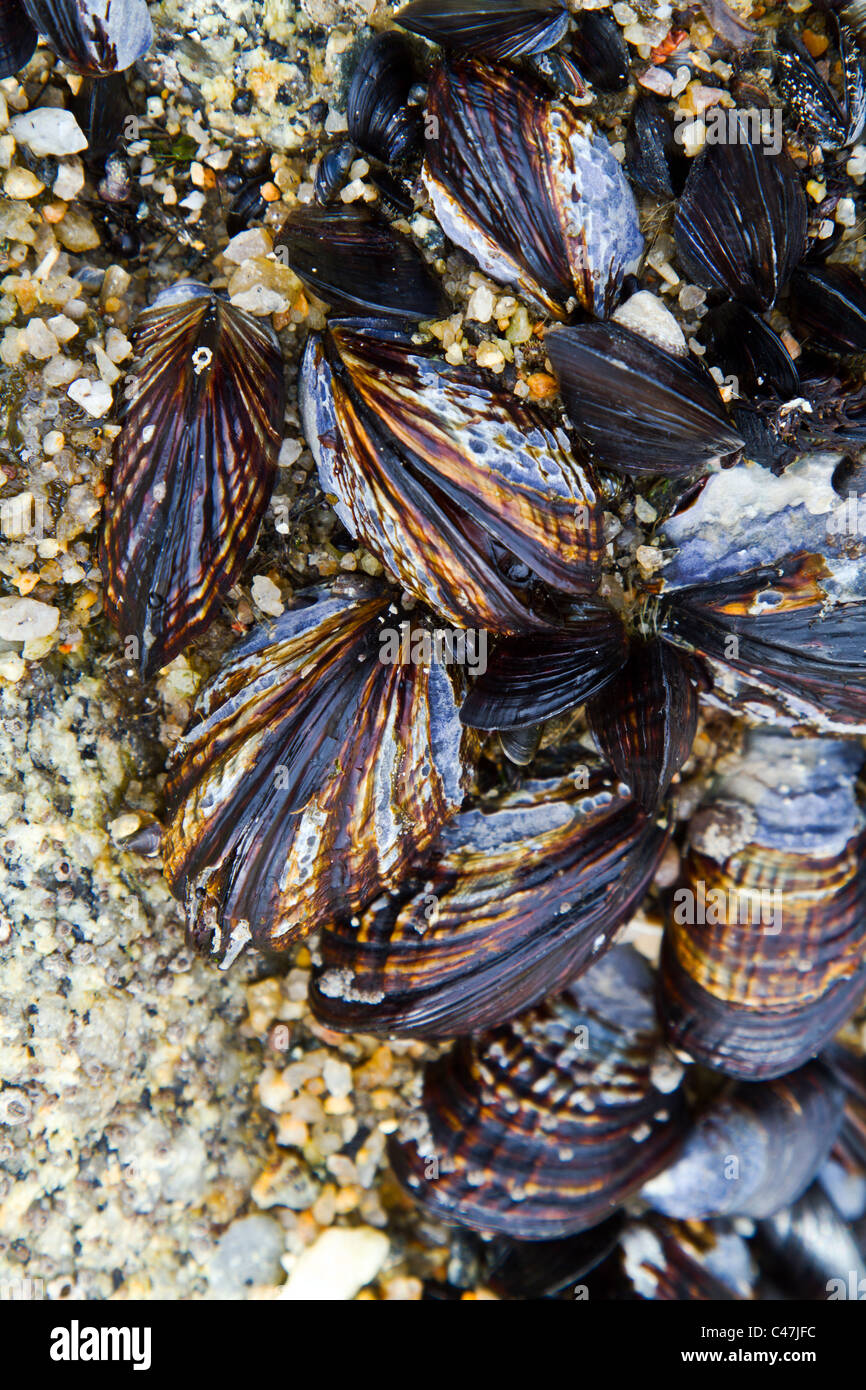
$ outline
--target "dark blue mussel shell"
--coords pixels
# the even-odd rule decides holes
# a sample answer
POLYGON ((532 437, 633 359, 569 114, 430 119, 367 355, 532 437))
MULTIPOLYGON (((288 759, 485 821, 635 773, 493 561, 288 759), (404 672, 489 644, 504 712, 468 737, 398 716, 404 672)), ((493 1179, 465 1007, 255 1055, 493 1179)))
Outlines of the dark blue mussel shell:
POLYGON ((347 97, 348 140, 369 155, 388 164, 402 161, 413 151, 420 137, 420 108, 408 105, 409 94, 416 80, 414 55, 407 41, 398 34, 389 32, 375 36, 364 48, 352 75, 347 97))
POLYGON ((294 211, 282 227, 276 245, 287 248, 289 265, 310 290, 337 312, 349 314, 368 313, 418 320, 437 318, 446 308, 441 288, 411 241, 392 230, 386 222, 364 209, 340 206, 333 208, 305 208, 294 211))
POLYGON ((462 0, 414 0, 394 15, 396 22, 406 29, 443 46, 469 52, 497 61, 541 53, 553 47, 563 38, 569 27, 569 12, 556 0, 477 0, 473 3, 462 0))
POLYGON ((36 47, 38 35, 19 0, 6 0, 0 13, 0 79, 14 76, 28 63, 36 47))
POLYGON ((689 279, 706 288, 720 290, 756 310, 769 309, 806 251, 807 201, 798 172, 786 152, 772 153, 760 143, 751 143, 745 130, 741 142, 707 145, 694 163, 680 199, 674 223, 675 240, 680 261, 689 279))

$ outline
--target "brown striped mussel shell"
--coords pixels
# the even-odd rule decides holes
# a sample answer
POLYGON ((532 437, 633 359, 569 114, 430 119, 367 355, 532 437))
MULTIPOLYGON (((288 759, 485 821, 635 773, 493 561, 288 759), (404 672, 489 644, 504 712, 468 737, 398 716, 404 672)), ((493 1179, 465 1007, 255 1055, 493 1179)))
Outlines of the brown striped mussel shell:
POLYGON ((281 353, 273 331, 199 283, 183 282, 162 294, 138 319, 132 340, 137 359, 125 388, 121 430, 115 441, 110 489, 105 501, 101 553, 108 615, 120 632, 143 677, 151 676, 206 630, 250 553, 273 488, 286 398, 281 353))
POLYGON ((373 581, 347 580, 309 592, 278 620, 255 629, 231 650, 222 668, 199 695, 190 728, 171 756, 167 794, 170 818, 163 845, 166 876, 186 904, 189 935, 196 944, 219 955, 234 954, 247 941, 278 951, 345 911, 353 912, 397 881, 464 799, 471 764, 472 738, 459 724, 460 671, 441 660, 431 643, 429 660, 405 664, 380 660, 379 632, 393 603, 391 594, 373 581))
POLYGON ((635 270, 644 247, 633 194, 609 144, 567 101, 553 100, 536 84, 508 70, 466 57, 444 61, 432 75, 425 114, 425 162, 422 177, 445 235, 469 253, 494 280, 511 285, 557 318, 565 317, 566 306, 572 301, 602 316, 614 309, 624 277, 635 270))
POLYGON ((856 781, 864 755, 857 745, 829 739, 796 739, 782 732, 758 730, 747 735, 744 751, 733 759, 692 821, 683 879, 670 904, 661 968, 661 1003, 669 1040, 678 1049, 713 1068, 748 1080, 781 1076, 817 1054, 856 1007, 866 989, 866 821, 857 796, 856 781))
POLYGON ((386 324, 352 320, 334 323, 323 337, 311 337, 301 369, 300 392, 305 431, 318 464, 321 484, 348 530, 367 545, 404 588, 456 624, 509 632, 549 626, 541 583, 566 594, 587 594, 598 581, 602 551, 601 512, 592 475, 572 456, 566 436, 553 419, 470 370, 456 367, 413 346, 406 332, 386 324))
POLYGON ((506 796, 495 796, 460 814, 444 828, 437 854, 406 892, 378 899, 357 921, 342 917, 327 925, 321 938, 321 962, 311 989, 311 1003, 318 1018, 333 1029, 449 1037, 499 1024, 561 988, 600 958, 642 897, 655 872, 668 839, 667 831, 640 809, 604 767, 581 765, 570 778, 529 781, 506 796))
POLYGON ((391 1143, 391 1161, 399 1181, 425 1209, 442 1218, 532 1241, 570 1234, 598 1224, 671 1159, 683 1134, 684 1112, 678 1089, 679 1070, 663 1049, 653 1007, 650 967, 629 947, 617 947, 564 993, 506 1026, 459 1042, 450 1054, 428 1066, 420 1108, 408 1118, 400 1137, 391 1143))

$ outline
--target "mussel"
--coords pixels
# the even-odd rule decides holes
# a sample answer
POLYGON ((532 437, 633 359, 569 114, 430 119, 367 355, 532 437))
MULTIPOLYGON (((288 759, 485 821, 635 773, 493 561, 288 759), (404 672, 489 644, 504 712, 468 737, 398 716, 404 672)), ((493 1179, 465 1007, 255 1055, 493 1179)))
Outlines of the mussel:
POLYGON ((719 460, 732 458, 744 444, 728 420, 717 386, 703 367, 694 358, 677 356, 644 336, 616 323, 592 323, 566 327, 556 326, 547 332, 544 343, 558 379, 570 420, 592 461, 600 467, 634 476, 696 472, 719 460))
POLYGON ((446 47, 473 53, 495 62, 544 52, 556 45, 569 29, 569 11, 557 0, 498 0, 412 0, 395 14, 395 21, 405 29, 446 47))
POLYGON ((165 291, 139 317, 132 337, 136 360, 125 385, 121 430, 115 441, 110 489, 105 501, 101 553, 108 615, 126 640, 126 651, 146 679, 206 629, 252 548, 274 484, 286 400, 281 353, 274 332, 200 283, 185 280, 165 291))
POLYGON ((616 304, 624 277, 636 269, 644 246, 632 191, 605 137, 579 118, 571 104, 549 99, 540 87, 510 71, 465 58, 440 63, 430 82, 425 117, 425 159, 423 177, 437 217, 445 233, 472 256, 494 280, 517 287, 520 292, 560 319, 572 299, 596 315, 607 315, 616 304))
POLYGON ((38 36, 20 0, 5 0, 0 15, 0 79, 14 76, 28 63, 36 48, 38 36))
POLYGON ((576 1233, 600 1222, 671 1160, 685 1129, 678 1070, 660 1048, 652 997, 652 971, 631 947, 617 947, 564 993, 507 1026, 460 1041, 450 1054, 427 1067, 420 1108, 410 1115, 389 1150, 397 1179, 424 1208, 443 1219, 529 1241, 576 1233))
POLYGON ((374 581, 347 579, 296 596, 296 604, 271 624, 255 629, 232 649, 220 670, 197 698, 191 725, 171 755, 167 793, 169 818, 163 848, 166 875, 175 892, 184 897, 190 938, 201 949, 231 959, 246 941, 277 951, 345 911, 353 912, 385 889, 395 886, 411 862, 430 845, 444 820, 457 810, 468 787, 473 744, 457 720, 462 672, 427 643, 412 663, 383 661, 380 634, 393 607, 393 594, 374 581))
POLYGON ((281 228, 276 246, 286 250, 289 265, 309 289, 338 312, 395 316, 403 320, 434 318, 446 308, 442 290, 411 241, 392 230, 386 221, 365 210, 346 205, 333 208, 302 208, 294 211, 281 228))
POLYGON ((532 781, 503 797, 490 797, 447 824, 432 862, 420 866, 401 893, 377 901, 353 923, 343 916, 326 928, 310 997, 314 1012, 327 1026, 345 1030, 450 1037, 503 1022, 562 987, 599 958, 643 894, 667 844, 667 834, 636 806, 603 768, 579 764, 576 775, 532 781))
POLYGON ((866 76, 851 30, 830 11, 825 21, 834 28, 841 72, 839 93, 825 80, 799 34, 790 26, 782 26, 777 37, 777 70, 779 90, 795 122, 809 138, 825 149, 832 150, 855 144, 861 137, 866 126, 866 76))
POLYGON ((360 149, 387 164, 397 163, 407 157, 420 138, 420 108, 409 105, 408 97, 416 79, 413 53, 405 39, 394 31, 375 35, 363 49, 353 72, 347 96, 348 139, 360 149))
POLYGON ((866 990, 866 818, 856 796, 856 780, 863 758, 858 746, 832 739, 796 739, 781 731, 754 730, 747 733, 742 754, 733 757, 691 823, 682 881, 672 894, 661 962, 661 1006, 670 1043, 704 1064, 745 1080, 780 1077, 819 1052, 854 1010, 866 990))
POLYGON ((843 1091, 821 1062, 813 1062, 782 1078, 757 1085, 741 1083, 730 1093, 715 1098, 699 1115, 674 1162, 644 1187, 642 1196, 665 1215, 691 1221, 720 1216, 766 1218, 795 1202, 808 1187, 832 1146, 842 1118, 843 1091))
POLYGON ((146 0, 20 0, 31 24, 48 39, 52 47, 73 71, 85 76, 102 77, 127 69, 146 53, 152 43, 153 33, 146 0))
POLYGON ((588 594, 597 580, 602 545, 600 512, 591 475, 570 455, 564 435, 538 410, 465 368, 456 368, 413 345, 410 332, 396 325, 347 320, 332 324, 324 338, 311 337, 301 367, 300 394, 305 432, 318 463, 321 483, 348 529, 372 549, 402 585, 459 626, 518 631, 549 627, 535 595, 540 580, 566 594, 588 594))
POLYGON ((740 137, 732 142, 707 144, 691 169, 678 204, 674 225, 677 253, 687 276, 698 285, 724 291, 753 310, 769 309, 806 251, 807 199, 798 172, 784 148, 774 154, 742 127, 740 137))

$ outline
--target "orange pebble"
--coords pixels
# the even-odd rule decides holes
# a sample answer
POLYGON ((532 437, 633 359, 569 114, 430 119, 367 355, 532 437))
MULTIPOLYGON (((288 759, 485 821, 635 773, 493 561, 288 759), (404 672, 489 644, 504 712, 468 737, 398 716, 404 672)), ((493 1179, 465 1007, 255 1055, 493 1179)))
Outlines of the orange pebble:
POLYGON ((802 39, 805 46, 813 58, 817 58, 823 55, 829 46, 829 38, 824 35, 820 35, 806 28, 802 33, 802 39))
POLYGON ((67 204, 59 200, 47 204, 43 207, 42 212, 43 219, 50 224, 56 224, 62 221, 66 214, 67 210, 67 204))
POLYGON ((541 400, 551 397, 557 393, 558 387, 556 379, 546 372, 534 372, 527 379, 530 395, 535 400, 541 400))

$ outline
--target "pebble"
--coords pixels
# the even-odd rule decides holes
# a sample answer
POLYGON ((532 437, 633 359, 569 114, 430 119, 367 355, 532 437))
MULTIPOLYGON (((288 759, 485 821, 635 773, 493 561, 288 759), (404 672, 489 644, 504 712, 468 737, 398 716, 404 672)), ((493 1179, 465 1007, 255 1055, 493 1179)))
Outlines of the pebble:
POLYGON ((374 1279, 384 1264, 389 1251, 389 1240, 383 1233, 372 1228, 363 1226, 354 1228, 329 1227, 298 1257, 280 1297, 289 1301, 348 1301, 374 1279))
POLYGON ((83 188, 85 180, 84 165, 80 158, 75 157, 63 160, 59 163, 58 170, 53 186, 53 191, 56 197, 66 202, 70 202, 77 197, 83 188))
POLYGON ((490 320, 493 314, 494 302, 494 296, 487 287, 481 286, 474 290, 469 300, 466 311, 466 318, 486 324, 490 320))
POLYGON ((56 607, 42 603, 34 599, 14 596, 0 597, 0 639, 15 642, 25 642, 49 636, 58 628, 60 613, 56 607))
POLYGON ((495 372, 501 371, 506 363, 502 350, 494 344, 485 340, 478 346, 476 358, 477 364, 481 367, 487 368, 495 372))
POLYGON ((649 291, 638 291, 615 310, 613 320, 631 330, 642 335, 668 351, 680 356, 687 352, 686 339, 675 318, 659 299, 649 291))
POLYGON ((87 148, 88 141, 72 113, 61 108, 45 106, 16 116, 11 120, 9 128, 18 143, 26 145, 36 157, 74 155, 87 148))
POLYGON ((112 393, 108 385, 102 381, 93 381, 87 378, 78 378, 70 384, 66 394, 89 414, 95 418, 102 418, 112 407, 112 393))
POLYGON ((278 586, 266 576, 254 576, 251 587, 252 599, 261 611, 270 616, 277 617, 283 613, 284 607, 278 586))
POLYGON ((234 264, 242 264, 250 258, 270 255, 273 249, 272 237, 264 228, 254 228, 239 233, 230 240, 223 253, 224 259, 234 264))
POLYGON ((268 1216, 252 1215, 235 1220, 221 1237, 216 1252, 208 1265, 208 1276, 212 1292, 222 1298, 237 1298, 247 1289, 254 1286, 273 1284, 279 1281, 281 1274, 280 1260, 284 1250, 284 1234, 278 1223, 268 1216))
POLYGON ((9 198, 15 200, 28 200, 34 198, 44 189, 44 185, 30 170, 14 165, 6 174, 4 181, 4 191, 9 198))

